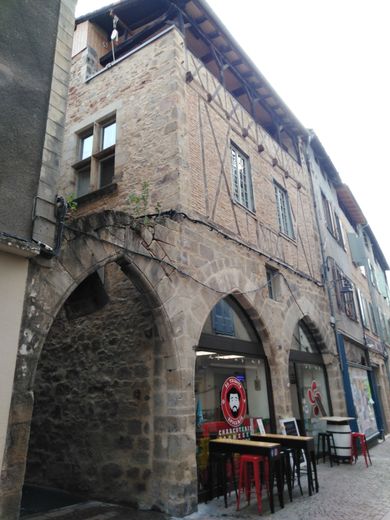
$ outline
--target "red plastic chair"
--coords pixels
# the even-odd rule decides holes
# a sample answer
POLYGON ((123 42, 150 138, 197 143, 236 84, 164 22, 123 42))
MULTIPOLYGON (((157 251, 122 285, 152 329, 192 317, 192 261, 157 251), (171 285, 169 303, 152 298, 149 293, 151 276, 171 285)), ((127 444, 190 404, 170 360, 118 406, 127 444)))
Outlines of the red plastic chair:
POLYGON ((366 463, 366 467, 368 467, 368 459, 371 466, 372 464, 367 444, 366 437, 364 433, 356 432, 351 432, 351 458, 350 462, 356 463, 358 456, 358 440, 360 443, 361 450, 366 463))

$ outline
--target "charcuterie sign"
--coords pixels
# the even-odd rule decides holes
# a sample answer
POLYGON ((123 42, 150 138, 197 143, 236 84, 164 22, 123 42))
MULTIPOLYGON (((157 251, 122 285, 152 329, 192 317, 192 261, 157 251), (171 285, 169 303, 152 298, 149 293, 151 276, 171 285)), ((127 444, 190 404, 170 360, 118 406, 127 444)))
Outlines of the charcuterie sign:
POLYGON ((233 427, 237 427, 241 425, 244 420, 246 413, 247 402, 245 389, 241 383, 237 378, 232 376, 226 379, 222 387, 221 396, 221 408, 225 419, 228 424, 233 427))

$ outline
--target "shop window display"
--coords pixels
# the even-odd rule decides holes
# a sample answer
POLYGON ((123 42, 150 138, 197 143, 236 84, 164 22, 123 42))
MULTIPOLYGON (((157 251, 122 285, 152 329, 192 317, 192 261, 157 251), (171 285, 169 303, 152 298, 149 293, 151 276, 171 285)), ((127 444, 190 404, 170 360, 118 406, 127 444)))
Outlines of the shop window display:
POLYGON ((299 426, 300 433, 315 437, 320 432, 326 430, 326 422, 320 418, 331 414, 331 409, 325 369, 322 357, 316 344, 309 331, 303 322, 300 322, 295 329, 290 356, 289 372, 290 390, 293 414, 296 418, 299 426))
POLYGON ((367 439, 378 433, 378 428, 375 416, 374 407, 374 401, 372 397, 367 371, 356 367, 349 367, 349 372, 355 408, 357 416, 357 420, 359 431, 365 434, 367 439))
POLYGON ((271 421, 269 401, 269 372, 261 344, 244 313, 232 298, 226 298, 217 304, 206 321, 196 355, 196 371, 195 386, 198 484, 199 497, 201 501, 207 484, 208 444, 210 438, 223 437, 242 439, 250 437, 251 433, 259 432, 259 425, 256 419, 262 419, 266 431, 271 431, 271 421))

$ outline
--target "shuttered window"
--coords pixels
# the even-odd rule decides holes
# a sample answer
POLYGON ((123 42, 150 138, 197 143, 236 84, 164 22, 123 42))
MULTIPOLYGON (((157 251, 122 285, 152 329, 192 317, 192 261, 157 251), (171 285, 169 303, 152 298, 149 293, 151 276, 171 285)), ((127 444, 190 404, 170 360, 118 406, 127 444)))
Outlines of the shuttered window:
POLYGON ((220 300, 215 306, 212 311, 211 315, 213 332, 216 334, 221 334, 230 336, 234 336, 235 334, 233 315, 232 311, 230 307, 224 300, 220 300))

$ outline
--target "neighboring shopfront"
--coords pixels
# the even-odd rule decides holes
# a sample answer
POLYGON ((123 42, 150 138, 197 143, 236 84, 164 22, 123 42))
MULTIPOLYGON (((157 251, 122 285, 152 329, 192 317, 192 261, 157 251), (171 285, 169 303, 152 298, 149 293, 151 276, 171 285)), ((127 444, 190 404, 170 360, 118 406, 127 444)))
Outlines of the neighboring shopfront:
POLYGON ((273 411, 269 368, 260 340, 245 313, 233 298, 227 297, 219 302, 213 309, 208 318, 204 327, 197 350, 195 383, 198 485, 199 500, 203 499, 207 476, 208 452, 208 442, 211 437, 218 436, 236 438, 248 438, 251 432, 258 432, 262 424, 267 432, 273 430, 275 425, 273 411))
POLYGON ((367 440, 379 434, 379 430, 377 422, 376 413, 380 413, 380 404, 374 401, 371 384, 375 381, 370 382, 370 378, 373 379, 372 369, 369 365, 369 359, 366 351, 363 346, 355 344, 344 338, 347 361, 353 401, 357 422, 358 430, 366 435, 367 440), (377 404, 378 410, 374 409, 377 404))
POLYGON ((309 330, 301 320, 297 325, 295 330, 290 354, 289 371, 290 390, 293 414, 297 421, 300 433, 312 436, 316 436, 319 431, 323 431, 326 427, 326 422, 320 418, 332 414, 332 410, 330 398, 326 371, 322 356, 309 330))

